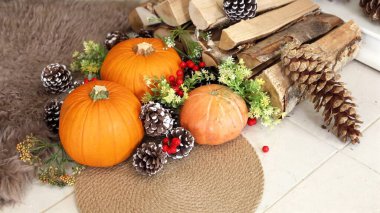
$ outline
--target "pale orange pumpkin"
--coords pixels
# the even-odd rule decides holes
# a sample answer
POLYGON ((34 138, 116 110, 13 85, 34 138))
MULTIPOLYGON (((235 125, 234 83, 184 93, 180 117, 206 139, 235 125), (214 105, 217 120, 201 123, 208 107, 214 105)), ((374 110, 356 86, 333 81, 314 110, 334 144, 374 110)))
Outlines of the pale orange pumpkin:
POLYGON ((144 133, 143 127, 139 117, 139 113, 141 108, 141 104, 135 95, 125 87, 113 82, 103 81, 95 81, 80 86, 67 96, 62 106, 60 114, 59 135, 63 146, 67 154, 74 160, 80 164, 97 167, 106 167, 115 165, 127 159, 132 153, 142 140, 144 133))
POLYGON ((219 145, 238 137, 242 130, 245 126, 248 119, 248 110, 245 101, 238 95, 226 86, 212 84, 210 85, 202 86, 190 92, 189 97, 185 102, 180 113, 180 120, 181 126, 189 130, 195 138, 195 140, 198 144, 219 145))
POLYGON ((174 75, 179 68, 181 60, 177 52, 172 48, 166 48, 161 39, 153 38, 137 38, 131 39, 122 42, 113 47, 107 55, 101 69, 101 77, 103 80, 107 80, 119 83, 125 86, 129 89, 141 100, 141 97, 149 90, 145 83, 144 78, 145 76, 150 77, 158 77, 174 75))

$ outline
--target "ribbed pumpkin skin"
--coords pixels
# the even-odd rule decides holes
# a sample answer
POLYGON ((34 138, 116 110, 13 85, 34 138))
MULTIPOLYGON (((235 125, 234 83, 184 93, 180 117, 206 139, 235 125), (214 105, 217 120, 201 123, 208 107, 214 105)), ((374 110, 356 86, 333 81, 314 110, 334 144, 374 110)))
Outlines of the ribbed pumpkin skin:
POLYGON ((106 167, 115 165, 127 159, 138 145, 143 138, 144 132, 139 116, 141 105, 135 95, 126 88, 116 83, 105 81, 95 81, 83 85, 74 90, 64 101, 60 114, 59 133, 62 145, 69 156, 78 163, 95 167, 106 167), (105 86, 109 92, 109 99, 93 101, 89 95, 95 85, 105 86))
POLYGON ((170 75, 174 75, 179 68, 181 60, 177 52, 172 48, 164 50, 165 46, 161 39, 151 38, 137 38, 128 40, 122 42, 113 47, 107 55, 101 69, 101 79, 119 83, 125 86, 129 89, 141 100, 142 97, 148 89, 144 81, 144 76, 152 77, 155 76, 159 77, 163 76, 167 77, 170 75), (136 54, 134 49, 137 44, 143 43, 144 42, 152 44, 155 51, 150 55, 147 56, 136 54))
POLYGON ((242 98, 227 87, 220 85, 212 84, 197 88, 191 92, 190 91, 189 97, 185 102, 180 114, 180 122, 182 126, 190 131, 195 138, 195 140, 198 144, 219 145, 238 137, 242 130, 245 126, 248 119, 248 110, 245 102, 242 98))

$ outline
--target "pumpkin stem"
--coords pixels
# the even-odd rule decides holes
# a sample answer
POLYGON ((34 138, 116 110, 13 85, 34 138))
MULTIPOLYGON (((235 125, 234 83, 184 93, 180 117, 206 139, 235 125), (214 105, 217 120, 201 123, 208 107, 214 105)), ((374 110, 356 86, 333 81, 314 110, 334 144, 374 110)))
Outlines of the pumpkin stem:
POLYGON ((95 85, 92 90, 90 94, 91 99, 95 102, 96 101, 106 99, 110 98, 109 97, 109 92, 105 86, 95 85))
POLYGON ((134 48, 135 53, 139 55, 142 55, 147 56, 151 54, 155 51, 152 44, 146 42, 142 42, 142 43, 137 44, 134 48))

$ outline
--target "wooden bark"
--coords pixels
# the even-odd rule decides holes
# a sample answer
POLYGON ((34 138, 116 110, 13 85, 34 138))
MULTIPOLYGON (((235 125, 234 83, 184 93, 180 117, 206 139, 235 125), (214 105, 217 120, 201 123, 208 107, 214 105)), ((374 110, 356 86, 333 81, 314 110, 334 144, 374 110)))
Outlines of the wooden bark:
POLYGON ((136 32, 138 32, 143 29, 153 29, 152 26, 156 25, 161 23, 161 22, 158 17, 147 9, 143 7, 137 7, 129 13, 129 21, 131 24, 131 28, 136 32))
POLYGON ((251 42, 264 37, 275 32, 279 30, 285 26, 292 23, 305 16, 319 9, 319 6, 311 0, 298 0, 288 5, 272 11, 268 12, 249 20, 242 21, 223 30, 222 33, 219 45, 219 49, 228 50, 232 49, 238 45, 244 43, 251 42))
POLYGON ((189 21, 190 21, 189 10, 188 11, 189 5, 189 1, 191 0, 166 0, 154 6, 154 10, 158 15, 167 25, 172 26, 174 27, 179 26, 189 21))
MULTIPOLYGON (((324 55, 328 59, 335 63, 334 70, 336 71, 340 69, 357 55, 361 38, 360 28, 353 22, 351 21, 334 30, 320 39, 310 45, 310 48, 313 48, 321 50, 318 54, 324 55)), ((279 107, 284 112, 288 113, 292 111, 296 105, 302 99, 301 95, 296 87, 290 83, 290 79, 285 76, 282 71, 281 62, 279 62, 266 69, 259 75, 256 77, 261 78, 265 81, 264 88, 271 95, 271 101, 274 106, 279 107)))
MULTIPOLYGON (((193 23, 198 29, 203 30, 211 29, 224 24, 228 24, 229 20, 225 13, 223 9, 223 0, 191 0, 189 4, 189 11, 190 17, 193 23)), ((282 6, 294 1, 295 0, 257 0, 258 7, 256 12, 259 13, 275 8, 282 6)))
POLYGON ((318 38, 318 37, 327 33, 336 27, 343 24, 343 21, 339 18, 335 16, 327 14, 321 14, 315 15, 308 16, 303 20, 295 24, 284 30, 274 34, 260 42, 238 54, 238 58, 243 60, 248 68, 253 69, 255 73, 261 71, 259 66, 268 62, 274 59, 279 58, 282 46, 293 39, 297 39, 302 43, 318 38))

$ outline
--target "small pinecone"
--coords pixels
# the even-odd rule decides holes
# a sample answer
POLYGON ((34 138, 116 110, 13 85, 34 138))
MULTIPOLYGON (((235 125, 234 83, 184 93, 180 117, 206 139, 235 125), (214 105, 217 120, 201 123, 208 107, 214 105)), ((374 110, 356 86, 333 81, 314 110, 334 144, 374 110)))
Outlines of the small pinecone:
POLYGON ((43 85, 49 93, 56 94, 64 92, 70 88, 72 83, 72 77, 71 73, 67 68, 65 65, 57 64, 59 63, 55 63, 49 65, 44 68, 41 74, 41 80, 43 85))
POLYGON ((236 21, 244 20, 249 19, 255 17, 257 8, 257 5, 256 0, 224 0, 223 7, 224 5, 224 10, 231 21, 235 22, 236 21))
POLYGON ((361 122, 356 112, 355 105, 352 101, 353 100, 350 93, 339 80, 339 75, 337 75, 333 69, 334 64, 326 60, 323 53, 318 49, 312 48, 308 45, 301 45, 297 42, 292 42, 283 48, 282 61, 285 74, 298 86, 302 94, 310 96, 316 110, 319 111, 323 106, 324 121, 328 127, 332 122, 333 133, 339 137, 344 142, 350 141, 353 143, 358 143, 361 133, 359 129, 359 125, 361 122))
POLYGON ((175 128, 180 127, 179 114, 178 110, 173 109, 169 109, 171 110, 169 111, 173 119, 173 127, 171 128, 175 128))
POLYGON ((367 16, 374 21, 380 21, 380 0, 360 0, 359 5, 360 5, 367 16))
POLYGON ((164 108, 160 103, 149 102, 141 107, 140 119, 143 121, 146 134, 149 136, 154 137, 166 134, 167 132, 173 128, 173 123, 174 121, 171 115, 169 110, 164 108))
POLYGON ((141 30, 138 35, 138 37, 143 38, 153 38, 153 31, 147 30, 141 30))
POLYGON ((178 146, 177 151, 177 153, 173 154, 169 154, 169 158, 170 157, 174 159, 181 159, 189 155, 190 152, 194 146, 195 139, 194 138, 191 134, 190 131, 187 130, 182 127, 178 127, 172 130, 171 130, 169 134, 167 134, 167 136, 169 139, 170 140, 173 138, 178 138, 182 141, 181 142, 180 146, 178 146))
POLYGON ((60 112, 63 101, 60 101, 56 99, 53 99, 51 100, 45 104, 44 109, 44 120, 47 126, 52 132, 57 133, 58 133, 59 127, 59 120, 60 112))
POLYGON ((115 31, 107 33, 106 38, 104 42, 105 47, 109 50, 117 44, 125 40, 129 39, 127 35, 125 33, 118 31, 115 31))
POLYGON ((163 168, 163 166, 167 161, 167 155, 164 151, 163 153, 161 146, 153 142, 142 143, 141 147, 137 148, 136 152, 133 156, 133 166, 135 167, 137 171, 141 172, 143 174, 148 175, 150 176, 155 174, 163 168))

